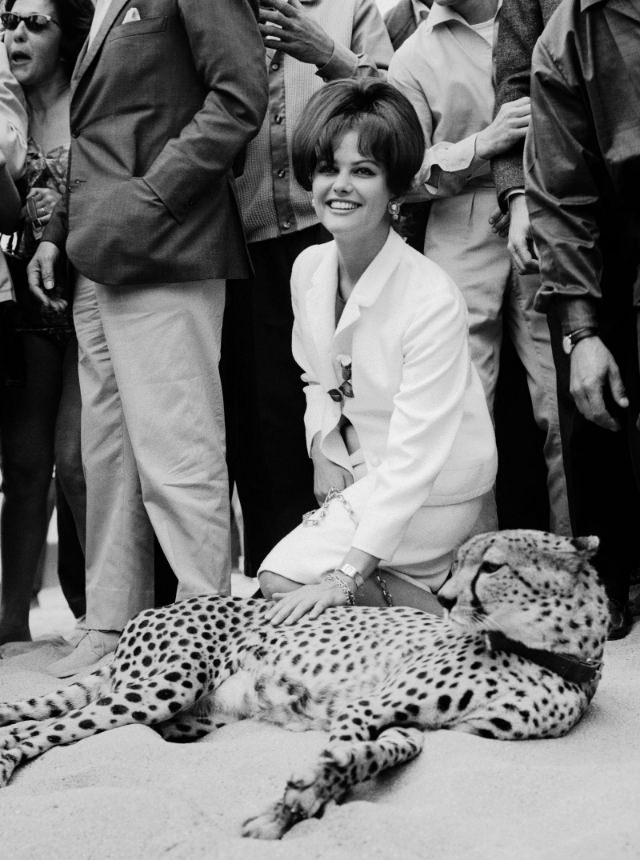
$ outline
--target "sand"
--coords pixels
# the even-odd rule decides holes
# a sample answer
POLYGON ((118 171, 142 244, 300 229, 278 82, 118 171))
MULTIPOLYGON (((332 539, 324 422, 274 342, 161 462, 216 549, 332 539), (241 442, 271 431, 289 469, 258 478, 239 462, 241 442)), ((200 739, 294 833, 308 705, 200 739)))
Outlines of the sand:
MULTIPOLYGON (((588 715, 566 738, 546 741, 498 742, 445 731, 430 733, 420 758, 356 789, 347 803, 329 806, 323 818, 300 823, 279 842, 246 841, 239 836, 240 823, 279 796, 287 776, 295 768, 313 760, 327 740, 322 732, 292 733, 253 721, 234 724, 190 746, 168 744, 146 726, 123 727, 49 752, 18 770, 9 786, 0 791, 0 857, 6 860, 92 860, 154 858, 337 860, 357 858, 456 860, 529 860, 586 860, 640 858, 640 624, 625 640, 607 644, 604 676, 588 715)), ((58 686, 44 667, 67 651, 63 640, 44 634, 28 652, 0 660, 0 699, 11 700, 47 692, 58 686)))

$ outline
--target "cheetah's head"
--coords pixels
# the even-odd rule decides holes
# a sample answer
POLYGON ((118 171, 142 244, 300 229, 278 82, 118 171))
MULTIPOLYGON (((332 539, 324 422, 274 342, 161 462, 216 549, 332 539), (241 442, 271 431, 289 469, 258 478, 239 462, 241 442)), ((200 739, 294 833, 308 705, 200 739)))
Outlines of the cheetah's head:
POLYGON ((572 654, 583 659, 600 657, 608 631, 609 615, 607 597, 595 571, 589 561, 598 548, 598 538, 592 537, 571 539, 535 530, 506 530, 474 536, 461 546, 457 554, 452 576, 437 595, 448 612, 448 618, 454 625, 476 631, 497 631, 532 648, 572 654))

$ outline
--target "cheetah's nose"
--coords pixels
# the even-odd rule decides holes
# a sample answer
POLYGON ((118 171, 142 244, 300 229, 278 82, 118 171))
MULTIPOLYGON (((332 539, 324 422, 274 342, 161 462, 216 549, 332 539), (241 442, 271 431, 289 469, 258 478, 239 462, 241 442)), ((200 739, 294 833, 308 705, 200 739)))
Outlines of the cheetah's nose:
POLYGON ((447 597, 444 593, 439 593, 435 596, 443 608, 449 611, 455 606, 456 602, 456 597, 447 597))

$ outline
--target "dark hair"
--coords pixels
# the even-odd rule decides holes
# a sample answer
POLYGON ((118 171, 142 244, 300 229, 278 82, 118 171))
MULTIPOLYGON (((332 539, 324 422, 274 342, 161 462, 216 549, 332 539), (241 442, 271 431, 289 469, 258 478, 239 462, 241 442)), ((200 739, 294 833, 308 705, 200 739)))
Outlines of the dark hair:
MULTIPOLYGON (((55 17, 60 26, 61 34, 60 57, 64 64, 69 77, 70 77, 82 46, 89 33, 94 12, 94 6, 92 0, 50 0, 55 9, 55 17)), ((6 0, 5 5, 6 11, 11 11, 17 0, 6 0)))
POLYGON ((348 131, 357 130, 359 137, 358 147, 363 156, 373 159, 384 167, 389 188, 395 196, 400 196, 410 188, 414 176, 420 168, 424 156, 425 144, 423 132, 415 110, 407 98, 390 84, 376 79, 345 79, 329 83, 311 97, 304 109, 294 132, 292 160, 295 177, 303 188, 310 191, 313 175, 319 162, 333 163, 334 147, 348 131))

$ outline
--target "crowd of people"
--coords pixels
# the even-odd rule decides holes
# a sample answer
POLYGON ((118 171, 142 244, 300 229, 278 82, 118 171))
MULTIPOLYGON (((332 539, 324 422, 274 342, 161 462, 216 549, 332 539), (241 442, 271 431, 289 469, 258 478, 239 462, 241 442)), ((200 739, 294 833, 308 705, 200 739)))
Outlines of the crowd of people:
POLYGON ((0 644, 30 639, 28 616, 55 492, 61 586, 78 622, 71 653, 49 668, 59 678, 87 669, 114 649, 120 632, 133 614, 156 603, 230 589, 230 493, 236 487, 242 509, 245 569, 272 604, 269 616, 277 625, 342 604, 409 605, 438 613, 436 593, 449 574, 455 550, 469 535, 502 527, 534 527, 601 540, 595 563, 609 593, 612 639, 630 630, 629 584, 638 567, 638 328, 635 307, 640 301, 640 210, 636 193, 640 159, 640 13, 629 0, 401 0, 384 18, 374 0, 95 0, 20 0, 4 0, 0 19, 0 229, 5 235, 0 263, 0 420, 3 494, 0 644))

